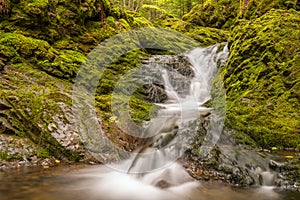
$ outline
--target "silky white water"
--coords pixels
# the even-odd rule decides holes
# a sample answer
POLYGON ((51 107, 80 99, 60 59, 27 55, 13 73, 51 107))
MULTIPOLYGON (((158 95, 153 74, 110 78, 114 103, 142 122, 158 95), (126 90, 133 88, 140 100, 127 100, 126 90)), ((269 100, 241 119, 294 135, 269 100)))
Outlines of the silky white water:
MULTIPOLYGON (((201 151, 204 157, 208 154, 212 147, 218 140, 222 131, 224 116, 222 110, 216 111, 213 107, 209 108, 204 106, 207 101, 211 99, 212 83, 220 65, 224 65, 228 56, 228 49, 226 45, 221 48, 222 45, 218 44, 207 48, 196 48, 185 54, 189 61, 193 72, 193 76, 187 78, 169 69, 164 68, 164 64, 168 63, 169 56, 154 56, 147 65, 152 69, 154 68, 159 69, 164 88, 168 98, 165 102, 155 104, 161 108, 155 117, 145 124, 142 136, 151 138, 152 145, 145 148, 141 147, 142 151, 138 151, 132 154, 130 158, 117 163, 108 165, 109 167, 118 170, 99 174, 94 177, 95 173, 88 172, 94 180, 89 189, 94 196, 102 195, 101 199, 192 199, 217 199, 222 195, 216 191, 211 196, 203 193, 204 188, 198 181, 194 180, 176 160, 182 155, 188 146, 190 138, 182 133, 185 132, 191 134, 197 132, 197 120, 202 116, 210 115, 210 125, 205 139, 201 151), (173 139, 164 146, 158 148, 159 141, 164 140, 165 135, 172 135, 173 139), (189 87, 182 83, 184 80, 189 82, 189 87), (161 135, 162 140, 154 140, 161 135)), ((252 194, 253 198, 260 195, 261 199, 275 199, 279 196, 273 191, 272 187, 261 187, 252 194)), ((265 171, 253 172, 263 177, 263 185, 271 185, 272 178, 269 172, 265 171)), ((228 198, 239 198, 238 195, 228 198)), ((212 94, 216 96, 221 94, 212 94)))
MULTIPOLYGON (((107 194, 105 198, 112 199, 198 199, 198 195, 194 195, 199 191, 200 184, 191 178, 185 170, 176 161, 184 152, 183 145, 185 137, 174 137, 172 141, 162 148, 153 148, 154 144, 142 152, 138 152, 129 159, 109 166, 116 169, 124 169, 129 174, 123 174, 119 172, 113 172, 105 174, 101 178, 102 186, 94 192, 102 191, 104 193, 113 187, 119 188, 115 192, 107 194)), ((210 113, 213 108, 208 108, 202 105, 211 98, 211 82, 218 71, 218 65, 225 63, 228 55, 228 50, 226 45, 221 49, 219 44, 206 48, 196 48, 185 54, 189 61, 194 75, 188 79, 182 79, 182 75, 168 69, 164 68, 164 64, 169 61, 167 56, 159 56, 152 58, 148 64, 150 68, 159 68, 163 82, 164 88, 168 98, 164 103, 155 104, 161 107, 156 116, 149 121, 145 126, 145 130, 142 136, 163 136, 167 134, 175 135, 174 131, 175 127, 179 127, 178 134, 183 130, 191 128, 187 126, 189 122, 197 120, 202 115, 206 115, 210 113), (184 87, 180 82, 185 80, 189 80, 189 87, 184 87)), ((220 134, 220 132, 210 134, 220 134)))
MULTIPOLYGON (((149 122, 145 123, 144 130, 140 137, 149 138, 151 144, 149 148, 145 148, 132 154, 131 158, 120 163, 109 165, 115 169, 119 169, 133 173, 147 173, 158 169, 162 169, 168 166, 179 158, 184 152, 188 146, 188 141, 193 134, 197 131, 197 122, 192 127, 189 123, 198 120, 201 115, 207 115, 214 109, 203 106, 211 97, 211 83, 213 79, 218 71, 218 67, 226 62, 228 55, 228 49, 225 44, 219 44, 205 48, 196 48, 188 52, 184 56, 190 61, 180 67, 185 70, 194 72, 189 76, 184 76, 174 69, 169 67, 170 61, 172 57, 168 56, 153 56, 149 61, 145 69, 151 72, 154 70, 157 77, 159 75, 167 95, 168 99, 162 103, 155 104, 160 107, 156 116, 152 118, 149 122), (166 143, 164 139, 169 137, 173 137, 172 141, 163 146, 158 143, 166 143), (183 132, 190 132, 190 135, 183 135, 183 132), (183 84, 184 80, 188 84, 183 84)), ((212 146, 217 142, 218 138, 221 133, 223 124, 221 123, 216 123, 211 125, 207 140, 205 141, 207 146, 212 146)), ((211 121, 218 121, 218 115, 213 115, 211 121)), ((202 150, 206 153, 206 150, 202 150)))

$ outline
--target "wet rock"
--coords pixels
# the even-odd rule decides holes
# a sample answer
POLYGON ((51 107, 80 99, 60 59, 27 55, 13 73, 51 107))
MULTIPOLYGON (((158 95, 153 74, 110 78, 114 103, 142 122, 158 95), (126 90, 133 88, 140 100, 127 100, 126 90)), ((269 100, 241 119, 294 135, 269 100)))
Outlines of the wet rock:
POLYGON ((180 74, 184 76, 189 78, 194 77, 194 72, 191 64, 188 58, 189 57, 183 56, 185 55, 173 56, 159 56, 155 55, 157 56, 153 56, 146 62, 149 63, 156 63, 165 64, 165 67, 170 70, 174 70, 180 74))
POLYGON ((34 164, 38 164, 43 158, 54 156, 60 159, 79 160, 84 158, 85 150, 78 133, 73 117, 71 99, 71 90, 67 89, 71 87, 71 84, 55 82, 53 83, 54 80, 48 75, 42 75, 35 71, 31 72, 33 77, 30 77, 23 73, 12 67, 7 67, 6 74, 0 75, 0 129, 2 141, 2 161, 14 160, 17 162, 30 162, 31 158, 38 157, 34 160, 34 164), (44 85, 40 85, 41 79, 44 79, 44 85), (21 87, 26 86, 26 89, 21 87), (18 145, 23 143, 23 146, 18 145))
POLYGON ((147 98, 148 101, 155 103, 161 103, 167 100, 168 98, 163 86, 162 85, 152 84, 145 84, 143 86, 145 90, 145 94, 147 98))
POLYGON ((281 172, 282 170, 285 166, 285 164, 284 163, 280 163, 273 160, 270 160, 269 165, 270 168, 275 171, 281 172))
POLYGON ((33 156, 38 153, 39 149, 28 139, 24 138, 20 138, 13 136, 8 135, 0 134, 0 150, 1 148, 0 155, 0 161, 24 161, 28 162, 32 156, 33 156))
POLYGON ((159 181, 155 184, 156 187, 163 188, 161 189, 167 188, 173 185, 169 183, 169 182, 165 180, 161 180, 159 181))

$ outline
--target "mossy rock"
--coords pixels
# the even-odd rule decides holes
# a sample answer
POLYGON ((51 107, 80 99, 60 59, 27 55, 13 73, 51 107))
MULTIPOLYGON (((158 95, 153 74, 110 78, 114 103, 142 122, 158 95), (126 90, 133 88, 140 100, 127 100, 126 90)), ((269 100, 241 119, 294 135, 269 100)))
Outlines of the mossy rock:
POLYGON ((223 30, 214 28, 204 27, 196 27, 194 28, 193 28, 189 31, 186 34, 192 38, 200 42, 201 44, 201 46, 207 46, 212 45, 217 43, 221 43, 226 41, 230 32, 223 30))
POLYGON ((6 19, 6 23, 10 27, 1 27, 1 29, 10 29, 10 31, 25 30, 30 36, 45 40, 48 42, 52 43, 57 40, 62 38, 62 36, 67 35, 76 36, 81 35, 85 30, 86 32, 85 26, 88 21, 98 21, 104 23, 106 17, 110 14, 111 5, 109 1, 103 0, 73 1, 65 0, 61 1, 35 0, 28 0, 24 1, 11 1, 9 15, 6 19), (30 29, 26 29, 26 27, 30 27, 30 29))
MULTIPOLYGON (((96 98, 97 104, 103 113, 102 114, 106 115, 111 113, 111 95, 114 91, 115 86, 123 75, 130 70, 137 67, 142 64, 143 58, 150 56, 146 52, 141 50, 133 51, 127 53, 116 60, 105 70, 99 82, 96 93, 96 98)), ((150 108, 149 103, 141 100, 140 94, 136 93, 132 98, 130 102, 130 107, 132 110, 131 117, 136 121, 149 120, 148 112, 150 108)))
POLYGON ((126 11, 121 8, 113 8, 110 1, 104 0, 72 1, 67 0, 59 1, 37 0, 27 0, 25 1, 11 1, 8 14, 3 18, 1 16, 0 30, 10 33, 14 32, 27 37, 43 40, 54 46, 55 48, 72 50, 87 53, 97 46, 102 41, 118 33, 134 28, 148 27, 153 25, 149 21, 137 13, 126 11))
POLYGON ((218 1, 212 0, 207 0, 202 3, 195 6, 188 14, 184 15, 182 19, 185 21, 201 26, 209 27, 226 29, 230 28, 234 25, 237 18, 252 19, 257 18, 268 12, 270 10, 274 8, 277 9, 299 9, 299 3, 297 3, 297 0, 243 0, 222 0, 218 1))
MULTIPOLYGON (((78 160, 83 158, 84 152, 81 142, 72 118, 71 84, 65 81, 61 81, 52 77, 45 73, 30 68, 25 66, 16 65, 12 66, 6 66, 4 70, 5 73, 1 75, 0 80, 0 100, 2 107, 0 119, 0 134, 15 136, 19 138, 27 138, 30 149, 35 149, 30 155, 34 154, 40 158, 51 156, 61 159, 65 158, 71 160, 78 160)), ((12 159, 18 159, 16 156, 12 159)), ((13 152, 7 152, 10 154, 13 152)))
POLYGON ((66 50, 58 51, 53 48, 45 41, 29 37, 26 37, 20 34, 16 33, 0 33, 0 54, 4 59, 11 60, 6 64, 25 63, 33 65, 31 66, 36 66, 40 69, 54 76, 67 79, 71 79, 75 77, 78 70, 81 64, 85 60, 85 56, 79 52, 71 50, 66 50))
POLYGON ((155 23, 154 24, 159 27, 178 31, 179 32, 183 33, 195 40, 199 42, 199 46, 207 46, 212 45, 217 43, 226 42, 229 34, 229 32, 225 30, 214 28, 199 26, 179 19, 174 17, 170 18, 164 19, 163 20, 159 20, 155 23))
POLYGON ((63 50, 65 51, 60 51, 59 53, 52 62, 48 60, 41 61, 37 63, 41 68, 44 71, 54 76, 61 78, 67 79, 71 79, 75 78, 78 70, 79 70, 80 66, 84 61, 86 57, 79 52, 71 50, 63 50))
POLYGON ((290 9, 294 9, 299 11, 299 1, 295 0, 252 0, 247 2, 245 1, 241 4, 239 16, 239 18, 252 19, 259 17, 263 15, 272 9, 282 9, 286 10, 290 9))
POLYGON ((206 0, 204 3, 196 5, 188 14, 184 15, 182 19, 185 21, 201 26, 217 28, 229 28, 233 23, 233 21, 237 15, 240 6, 239 1, 229 0, 213 1, 215 0, 206 0))
MULTIPOLYGON (((0 26, 0 105, 3 101, 10 109, 0 110, 0 135, 15 135, 19 138, 26 138, 38 149, 33 153, 40 157, 54 156, 58 158, 66 158, 70 160, 80 160, 86 155, 75 126, 72 120, 72 96, 71 92, 72 84, 79 68, 85 59, 85 55, 95 48, 101 42, 115 34, 135 28, 153 26, 150 22, 138 14, 125 11, 121 8, 119 14, 112 11, 111 2, 104 0, 72 1, 25 0, 27 1, 10 1, 8 14, 0 10, 1 21, 0 26)), ((129 70, 141 64, 140 56, 147 54, 142 51, 129 54, 115 62, 104 77, 104 82, 110 89, 107 98, 102 92, 100 98, 104 99, 102 104, 96 103, 97 108, 103 109, 102 114, 107 117, 110 111, 108 102, 111 97, 112 87, 116 83, 115 74, 120 76, 129 70)), ((132 115, 134 119, 141 120, 147 118, 148 104, 140 98, 132 98, 131 105, 134 111, 132 115)), ((16 156, 11 157, 5 152, 0 156, 7 160, 20 159, 16 156)))
POLYGON ((258 19, 249 21, 245 20, 240 20, 238 25, 231 31, 229 40, 230 54, 229 60, 221 72, 225 83, 227 99, 227 123, 230 127, 243 132, 251 136, 261 147, 298 147, 300 143, 300 116, 299 112, 300 106, 300 94, 299 96, 300 74, 299 68, 300 62, 299 50, 300 40, 300 13, 294 10, 272 10, 267 13, 258 19))
POLYGON ((15 33, 0 33, 0 54, 2 58, 9 60, 8 64, 24 62, 36 63, 38 59, 44 59, 53 60, 55 56, 55 50, 46 42, 42 40, 35 39, 30 37, 26 37, 21 34, 15 33))

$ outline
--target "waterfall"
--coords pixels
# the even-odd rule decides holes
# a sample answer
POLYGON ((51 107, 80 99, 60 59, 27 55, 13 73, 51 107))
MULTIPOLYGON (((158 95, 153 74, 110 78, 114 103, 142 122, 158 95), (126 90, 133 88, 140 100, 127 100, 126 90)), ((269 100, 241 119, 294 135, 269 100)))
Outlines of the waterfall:
MULTIPOLYGON (((223 197, 224 191, 217 189, 209 194, 199 181, 194 180, 177 160, 189 146, 202 123, 208 117, 207 133, 201 145, 198 160, 208 155, 214 145, 218 140, 223 129, 225 110, 225 92, 221 81, 215 78, 220 66, 224 65, 228 56, 228 49, 226 44, 218 44, 205 48, 196 48, 182 55, 176 56, 153 56, 146 61, 139 72, 128 76, 124 82, 120 82, 118 90, 128 95, 128 87, 120 87, 128 81, 130 86, 134 86, 132 79, 144 80, 144 84, 160 87, 159 91, 163 90, 168 98, 155 104, 159 109, 149 122, 144 122, 142 129, 136 128, 135 130, 140 130, 139 135, 143 141, 141 147, 131 154, 131 157, 118 163, 105 165, 123 172, 106 169, 105 173, 99 174, 92 171, 83 176, 96 176, 95 180, 84 184, 84 189, 89 188, 93 197, 100 199, 197 199, 219 199, 223 197), (210 108, 206 103, 211 99, 210 108)), ((248 171, 254 174, 258 180, 262 179, 262 185, 270 185, 273 181, 273 175, 257 168, 250 167, 248 171)), ((240 150, 235 155, 230 146, 227 155, 223 154, 223 160, 228 162, 229 170, 236 158, 236 163, 249 157, 247 153, 243 154, 240 150), (239 159, 237 155, 242 155, 239 159)), ((250 198, 262 197, 266 199, 278 199, 278 195, 268 188, 251 193, 250 198)), ((121 107, 116 107, 116 113, 122 113, 124 104, 120 103, 121 107)), ((238 194, 227 199, 245 199, 238 194)), ((225 190, 228 196, 232 190, 225 190)), ((231 171, 239 171, 238 166, 235 170, 233 167, 231 171)), ((246 161, 242 164, 247 168, 246 161)), ((158 91, 153 88, 149 91, 158 91)))
POLYGON ((207 138, 204 142, 206 146, 203 149, 204 154, 210 150, 207 146, 215 145, 222 130, 223 125, 220 121, 221 117, 214 112, 213 108, 203 106, 207 101, 211 99, 211 83, 218 71, 218 67, 226 62, 228 55, 228 50, 227 45, 221 44, 217 44, 206 48, 196 48, 180 56, 152 56, 145 64, 143 74, 151 84, 162 85, 167 96, 167 100, 156 104, 160 108, 155 116, 148 122, 144 124, 144 129, 141 133, 141 137, 145 138, 143 144, 134 154, 130 159, 125 161, 120 164, 122 169, 126 169, 130 173, 145 173, 164 168, 170 165, 184 153, 189 144, 188 143, 196 132, 199 126, 199 117, 211 115, 212 124, 207 134, 207 138), (156 78, 151 80, 151 76, 156 78))

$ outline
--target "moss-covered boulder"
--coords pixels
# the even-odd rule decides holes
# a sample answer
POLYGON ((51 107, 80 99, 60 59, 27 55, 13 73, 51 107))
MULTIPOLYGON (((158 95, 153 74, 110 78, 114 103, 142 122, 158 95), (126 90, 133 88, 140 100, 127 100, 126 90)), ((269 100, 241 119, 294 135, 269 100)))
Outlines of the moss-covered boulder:
POLYGON ((195 40, 198 41, 200 46, 206 46, 213 45, 217 43, 226 42, 229 32, 225 30, 214 28, 201 26, 193 24, 194 23, 184 21, 174 17, 169 17, 171 18, 162 19, 158 19, 154 22, 153 22, 155 26, 173 30, 183 33, 195 40))
POLYGON ((300 115, 299 111, 300 107, 300 58, 299 53, 300 39, 300 13, 294 10, 272 10, 259 18, 251 21, 241 20, 237 26, 231 32, 229 40, 230 56, 226 66, 222 70, 226 89, 227 99, 227 123, 230 127, 244 132, 251 136, 262 147, 280 146, 285 147, 299 147, 300 141, 300 115))
POLYGON ((109 1, 103 0, 74 1, 65 0, 61 1, 35 0, 27 0, 25 1, 11 1, 10 4, 9 17, 8 21, 11 22, 7 29, 13 29, 17 26, 24 27, 30 27, 32 32, 39 32, 39 34, 43 39, 48 40, 54 39, 48 36, 50 32, 53 36, 60 37, 66 34, 76 35, 80 34, 83 29, 84 31, 84 24, 89 20, 100 21, 104 22, 105 18, 109 14, 111 6, 109 1), (44 32, 40 32, 40 29, 44 30, 44 32))
MULTIPOLYGON (((27 1, 0 0, 0 109, 0 132, 1 140, 8 140, 3 146, 6 150, 1 151, 0 160, 30 160, 33 154, 39 157, 46 157, 53 156, 70 160, 80 160, 87 154, 84 149, 73 121, 72 108, 72 84, 81 65, 84 61, 88 53, 104 40, 120 32, 140 27, 151 26, 150 22, 136 13, 129 12, 117 7, 113 7, 109 0, 70 1, 26 0, 27 1), (31 150, 22 154, 15 154, 9 150, 11 145, 9 141, 24 141, 31 150)), ((117 64, 109 70, 115 75, 114 70, 121 74, 135 66, 138 55, 134 55, 117 64)), ((144 105, 141 99, 133 99, 134 107, 139 107, 136 118, 141 118, 144 105)), ((99 87, 113 87, 116 80, 112 79, 108 72, 108 80, 99 87)), ((99 110, 110 105, 108 101, 97 104, 99 110)), ((108 132, 108 121, 104 121, 103 128, 108 132)), ((110 95, 106 96, 101 93, 100 99, 110 99, 110 95)), ((106 109, 101 112, 105 115, 106 109)))
POLYGON ((227 28, 231 25, 232 25, 234 19, 237 15, 237 13, 239 10, 239 1, 229 0, 224 0, 218 1, 212 0, 208 0, 204 2, 204 3, 196 5, 188 14, 184 15, 182 19, 185 21, 201 26, 211 27, 216 28, 227 28))
POLYGON ((120 8, 114 7, 110 1, 106 0, 71 1, 67 0, 59 1, 37 0, 13 1, 3 0, 0 4, 7 5, 0 7, 0 13, 2 12, 0 20, 0 29, 6 32, 16 32, 25 36, 43 40, 48 42, 50 45, 55 44, 56 47, 62 49, 69 49, 86 53, 92 50, 98 43, 111 36, 122 31, 140 27, 151 26, 150 22, 139 14, 130 12, 120 8))
POLYGON ((288 0, 222 0, 218 1, 214 0, 207 0, 202 3, 197 5, 187 14, 183 16, 183 20, 200 26, 210 27, 217 28, 230 28, 235 22, 236 18, 254 19, 261 16, 273 8, 280 9, 289 9, 291 8, 299 10, 299 4, 297 0, 292 1, 288 0))
POLYGON ((43 40, 37 39, 31 37, 27 37, 21 34, 17 33, 0 33, 0 56, 5 63, 9 65, 12 64, 22 63, 33 66, 50 74, 57 77, 68 79, 74 78, 76 75, 78 69, 86 57, 78 51, 70 50, 65 50, 59 51, 51 47, 49 43, 43 40))
MULTIPOLYGON (((16 137, 13 141, 26 140, 29 148, 35 150, 29 156, 31 157, 34 152, 40 159, 41 157, 54 156, 60 159, 78 160, 84 157, 84 151, 75 125, 73 121, 71 92, 72 84, 65 81, 61 81, 35 69, 24 68, 25 63, 12 66, 6 66, 2 72, 0 78, 0 103, 1 107, 0 126, 0 135, 5 138, 9 137, 16 137), (28 138, 26 139, 17 139, 19 138, 28 138), (34 145, 34 147, 29 147, 34 145)), ((11 155, 10 159, 21 160, 16 153, 15 157, 8 147, 6 154, 11 155)), ((22 157, 21 159, 27 159, 22 157)))

